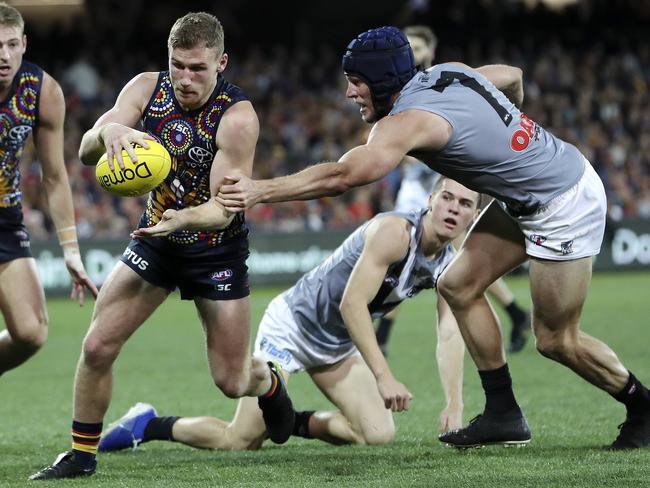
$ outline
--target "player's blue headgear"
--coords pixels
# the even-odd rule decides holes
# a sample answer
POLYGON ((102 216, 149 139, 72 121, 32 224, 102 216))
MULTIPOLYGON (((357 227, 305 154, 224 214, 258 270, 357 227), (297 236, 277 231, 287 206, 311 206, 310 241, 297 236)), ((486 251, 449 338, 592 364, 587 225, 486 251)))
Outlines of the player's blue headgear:
POLYGON ((400 91, 405 84, 416 74, 417 70, 410 45, 405 35, 398 28, 391 26, 384 26, 363 32, 350 42, 342 60, 342 66, 345 73, 358 76, 369 86, 377 110, 385 111, 382 115, 386 115, 388 102, 391 95, 400 91))

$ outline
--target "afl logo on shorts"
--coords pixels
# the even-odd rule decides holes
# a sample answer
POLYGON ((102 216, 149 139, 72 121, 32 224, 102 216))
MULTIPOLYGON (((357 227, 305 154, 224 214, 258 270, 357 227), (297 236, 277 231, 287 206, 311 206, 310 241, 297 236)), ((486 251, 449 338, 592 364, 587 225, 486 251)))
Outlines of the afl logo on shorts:
POLYGON ((226 269, 224 270, 223 270, 212 273, 211 278, 214 281, 221 282, 225 281, 229 279, 233 276, 233 271, 230 269, 226 269))
POLYGON ((539 246, 543 245, 544 243, 547 239, 546 237, 539 234, 532 234, 529 236, 529 240, 533 243, 539 246))

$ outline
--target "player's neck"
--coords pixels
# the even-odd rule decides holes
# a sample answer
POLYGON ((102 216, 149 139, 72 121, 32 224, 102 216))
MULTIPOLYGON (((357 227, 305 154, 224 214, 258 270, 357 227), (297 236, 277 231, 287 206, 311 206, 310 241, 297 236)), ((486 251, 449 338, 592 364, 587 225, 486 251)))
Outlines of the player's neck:
POLYGON ((449 241, 443 239, 435 233, 429 220, 425 220, 423 227, 423 231, 421 241, 421 248, 424 255, 429 259, 433 258, 449 241))

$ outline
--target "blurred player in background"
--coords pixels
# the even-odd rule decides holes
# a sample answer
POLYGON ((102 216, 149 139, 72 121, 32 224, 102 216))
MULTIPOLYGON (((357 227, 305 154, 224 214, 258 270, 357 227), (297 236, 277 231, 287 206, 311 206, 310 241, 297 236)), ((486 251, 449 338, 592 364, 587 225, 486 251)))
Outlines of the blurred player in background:
POLYGON ((71 297, 83 304, 85 287, 96 297, 97 289, 87 275, 80 257, 71 192, 64 161, 63 136, 65 105, 62 90, 56 81, 39 67, 23 59, 27 44, 22 15, 14 8, 0 1, 0 307, 7 328, 0 332, 0 375, 20 365, 39 350, 46 340, 48 320, 44 293, 30 249, 29 236, 23 222, 19 164, 29 136, 33 134, 49 208, 63 252, 65 263, 72 280, 71 297))
MULTIPOLYGON (((395 211, 405 212, 426 207, 431 186, 439 174, 414 158, 407 156, 402 163, 402 179, 395 203, 395 211)), ((500 278, 488 287, 488 291, 508 314, 511 321, 510 341, 508 348, 508 352, 517 352, 523 349, 530 326, 530 315, 518 305, 513 294, 503 279, 500 278)), ((421 25, 406 26, 403 31, 407 37, 412 50, 415 63, 420 71, 425 70, 432 66, 438 39, 429 27, 421 25)), ((396 307, 393 311, 378 320, 376 334, 382 352, 387 356, 389 335, 400 309, 396 307)), ((456 248, 460 248, 465 233, 454 242, 456 248)), ((483 206, 488 204, 490 199, 484 199, 483 206)))
POLYGON ((173 156, 172 171, 165 181, 150 193, 139 227, 150 227, 174 214, 185 223, 183 231, 147 240, 132 240, 101 289, 90 328, 84 341, 75 379, 72 449, 62 455, 50 466, 33 475, 32 479, 66 478, 93 474, 104 415, 110 403, 113 382, 112 367, 124 343, 177 286, 183 300, 193 300, 205 330, 209 365, 214 382, 228 397, 259 396, 254 405, 261 407, 269 436, 277 443, 285 442, 293 431, 294 412, 280 375, 272 365, 250 357, 250 305, 246 260, 248 256, 248 232, 243 215, 229 215, 211 199, 227 171, 250 175, 259 129, 256 113, 242 91, 222 78, 229 57, 224 52, 223 28, 216 17, 203 12, 188 14, 175 22, 168 38, 169 72, 142 72, 123 88, 113 108, 100 117, 93 128, 83 136, 79 155, 85 164, 95 164, 103 152, 107 152, 109 160, 123 168, 122 149, 135 161, 131 143, 144 145, 155 136, 173 156), (142 132, 133 128, 141 124, 142 132))
POLYGON ((490 283, 528 260, 536 347, 545 356, 564 365, 626 406, 627 416, 611 449, 633 449, 650 446, 650 393, 606 344, 580 331, 580 320, 591 277, 593 257, 599 253, 604 233, 607 204, 604 187, 594 169, 576 147, 553 136, 518 109, 523 101, 522 70, 498 64, 473 69, 461 63, 441 63, 424 72, 418 72, 406 36, 395 27, 382 27, 362 33, 350 43, 342 61, 348 81, 346 95, 357 103, 363 120, 373 124, 367 143, 349 150, 338 162, 316 164, 296 174, 267 180, 254 180, 238 175, 225 175, 232 184, 222 185, 216 198, 230 212, 248 208, 257 203, 314 198, 342 193, 351 188, 376 181, 398 166, 407 153, 476 191, 494 196, 495 200, 481 213, 456 257, 440 278, 439 291, 452 308, 467 346, 478 369, 486 399, 484 411, 465 428, 442 434, 439 440, 460 448, 493 443, 508 444, 527 443, 531 437, 529 426, 515 398, 503 348, 498 320, 483 294, 490 283))
MULTIPOLYGON (((395 428, 391 412, 408 410, 412 397, 407 388, 394 377, 375 339, 371 318, 384 313, 422 290, 435 288, 438 277, 456 253, 450 241, 462 234, 477 214, 479 195, 452 180, 440 177, 424 209, 380 214, 359 228, 323 263, 302 277, 294 286, 271 301, 260 324, 256 340, 256 354, 267 360, 279 363, 287 374, 306 370, 316 385, 339 411, 297 411, 294 435, 321 440, 332 443, 384 444, 393 441, 395 428)), ((186 418, 157 416, 152 406, 139 403, 108 429, 100 444, 100 451, 110 451, 132 447, 151 440, 174 440, 194 447, 224 449, 258 449, 264 440, 264 424, 258 407, 252 398, 242 398, 231 423, 210 417, 186 418)), ((462 421, 462 386, 464 346, 457 324, 445 300, 438 295, 438 330, 437 363, 447 404, 440 416, 440 432, 459 427, 462 421)), ((182 226, 172 218, 168 222, 145 230, 150 235, 182 226)))

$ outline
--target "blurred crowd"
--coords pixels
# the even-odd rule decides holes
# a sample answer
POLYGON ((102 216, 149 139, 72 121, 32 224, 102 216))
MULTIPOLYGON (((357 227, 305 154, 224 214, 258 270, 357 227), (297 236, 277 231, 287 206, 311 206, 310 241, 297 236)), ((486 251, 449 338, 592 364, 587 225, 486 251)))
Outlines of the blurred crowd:
MULTIPOLYGON (((578 146, 598 171, 607 188, 610 220, 650 217, 650 43, 610 34, 597 42, 547 34, 540 43, 540 30, 530 32, 523 28, 513 35, 488 41, 479 33, 468 38, 441 33, 436 62, 459 60, 475 66, 501 61, 523 68, 525 79, 525 100, 523 108, 527 115, 559 137, 578 146)), ((263 178, 294 172, 315 161, 334 160, 367 137, 369 126, 361 121, 356 106, 345 98, 345 83, 340 68, 340 57, 345 41, 336 45, 265 45, 251 44, 233 53, 226 38, 226 50, 232 53, 225 77, 244 88, 259 115, 261 130, 253 176, 263 178)), ((130 46, 127 56, 121 56, 120 43, 78 46, 52 64, 29 55, 38 48, 38 41, 30 44, 25 58, 37 61, 62 84, 67 100, 65 155, 74 196, 79 234, 82 238, 125 237, 136 225, 143 207, 143 199, 114 197, 100 189, 94 181, 94 168, 81 166, 77 153, 81 136, 114 101, 121 86, 138 72, 165 70, 165 59, 152 60, 145 47, 130 46)), ((279 232, 338 229, 356 226, 378 212, 391 210, 401 177, 399 168, 381 181, 336 198, 257 206, 246 213, 252 229, 279 232)), ((50 237, 52 229, 47 217, 38 164, 32 151, 27 151, 23 163, 24 218, 34 239, 50 237)))

